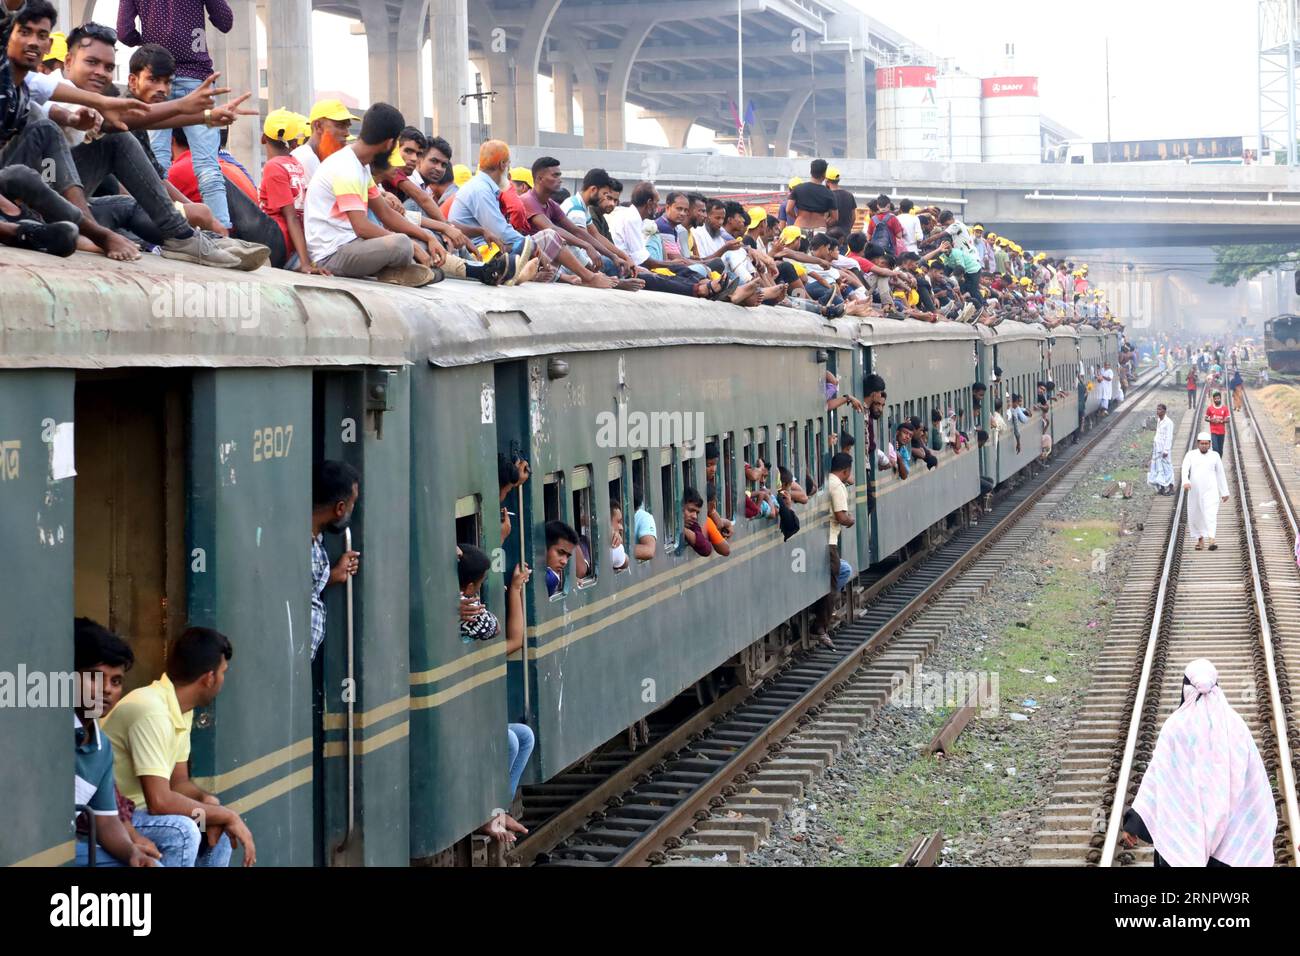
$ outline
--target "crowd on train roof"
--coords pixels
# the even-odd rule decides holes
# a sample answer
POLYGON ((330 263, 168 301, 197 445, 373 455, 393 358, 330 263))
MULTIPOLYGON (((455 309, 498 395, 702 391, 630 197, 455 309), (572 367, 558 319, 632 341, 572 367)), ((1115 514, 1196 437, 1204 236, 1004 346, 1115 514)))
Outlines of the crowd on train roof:
MULTIPOLYGON (((149 254, 229 270, 281 269, 420 287, 449 278, 486 284, 560 283, 633 293, 649 290, 752 307, 797 309, 829 318, 853 316, 996 325, 1006 320, 1115 326, 1100 292, 1089 287, 1087 267, 1030 251, 948 211, 881 194, 862 210, 834 167, 819 158, 772 203, 752 206, 643 182, 624 184, 601 169, 588 170, 575 193, 564 190, 559 160, 548 157, 515 167, 506 142, 482 142, 475 168, 457 164, 446 139, 414 129, 393 106, 379 102, 358 118, 340 101, 280 105, 263 121, 261 143, 266 159, 260 182, 225 149, 229 127, 259 113, 218 83, 202 35, 209 27, 229 33, 234 15, 225 0, 122 0, 115 29, 91 21, 60 34, 56 8, 46 0, 5 0, 0 29, 0 244, 66 257, 82 250, 129 263, 149 254), (133 48, 125 89, 113 84, 120 44, 133 48)), ((193 711, 215 702, 234 653, 230 639, 208 628, 190 627, 170 649, 164 675, 117 701, 134 654, 125 640, 83 618, 75 631, 77 671, 104 684, 102 730, 91 711, 77 712, 77 803, 95 823, 95 840, 78 840, 78 858, 130 865, 225 866, 240 846, 246 866, 257 860, 253 836, 238 814, 187 776, 193 711)), ((913 461, 935 467, 937 452, 960 453, 1007 428, 1017 439, 1038 413, 1045 457, 1050 451, 1049 407, 1067 397, 1046 382, 1028 412, 1023 397, 1004 392, 996 368, 992 394, 974 382, 971 408, 883 423, 887 383, 869 374, 860 400, 826 373, 826 411, 848 405, 869 420, 867 460, 904 480, 913 461)), ((570 563, 578 581, 597 562, 620 572, 657 554, 660 532, 635 483, 627 522, 621 501, 611 501, 612 536, 595 547, 586 527, 547 521, 544 566, 548 595, 563 589, 570 563)), ((357 550, 330 561, 323 536, 346 528, 360 494, 361 476, 342 462, 317 464, 312 522, 311 657, 318 662, 326 625, 323 592, 359 572, 357 550)), ((521 560, 508 576, 505 623, 490 613, 481 597, 492 564, 478 547, 464 542, 458 547, 459 631, 466 642, 505 636, 507 653, 524 643, 523 589, 533 571, 521 560)), ((813 477, 758 458, 745 461, 744 519, 775 522, 787 540, 800 530, 793 508, 817 492, 813 477)), ((679 549, 727 558, 734 524, 718 510, 718 446, 708 443, 702 483, 681 496, 679 549)), ((830 592, 816 617, 824 641, 833 598, 853 573, 838 551, 839 530, 852 527, 853 438, 848 432, 829 436, 830 592)), ((1078 375, 1079 402, 1094 385, 1120 398, 1134 365, 1126 343, 1118 369, 1078 375)), ((515 794, 535 741, 527 725, 510 723, 508 738, 510 792, 515 794)), ((511 535, 507 498, 530 479, 526 460, 500 462, 501 539, 511 535)), ((524 828, 498 808, 482 832, 508 843, 524 828)))
POLYGON ((563 186, 559 160, 541 156, 528 167, 512 166, 509 145, 494 139, 480 145, 475 168, 456 163, 447 140, 412 127, 395 107, 379 102, 357 117, 340 100, 278 105, 262 124, 265 163, 260 182, 225 149, 229 127, 259 113, 216 82, 206 44, 193 39, 209 27, 228 33, 234 16, 225 0, 120 3, 116 29, 90 21, 62 34, 49 0, 2 0, 8 9, 0 61, 0 243, 66 256, 80 249, 129 262, 147 253, 218 268, 252 271, 263 266, 419 287, 451 277, 495 286, 554 282, 631 292, 645 289, 748 306, 795 308, 831 318, 843 315, 996 324, 1005 321, 1112 324, 1102 293, 1089 285, 1087 266, 1034 253, 949 211, 881 194, 864 209, 827 160, 812 160, 808 179, 792 178, 782 200, 749 206, 684 190, 661 190, 651 182, 625 183, 592 168, 572 195, 563 186), (119 43, 133 48, 125 90, 113 85, 119 43))

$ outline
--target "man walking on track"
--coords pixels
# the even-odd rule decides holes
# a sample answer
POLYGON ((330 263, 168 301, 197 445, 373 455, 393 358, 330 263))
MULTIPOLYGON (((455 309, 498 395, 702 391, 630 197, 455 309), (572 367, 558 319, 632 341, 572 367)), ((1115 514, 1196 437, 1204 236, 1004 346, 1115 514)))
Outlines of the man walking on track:
POLYGON ((1172 420, 1168 415, 1166 405, 1162 403, 1156 406, 1157 425, 1147 483, 1157 488, 1157 494, 1164 495, 1172 494, 1174 477, 1171 456, 1174 428, 1172 420))
POLYGON ((1211 403, 1207 408, 1205 419, 1209 424, 1209 430, 1211 437, 1213 450, 1222 457, 1226 431, 1226 424, 1231 414, 1228 406, 1223 400, 1221 392, 1217 389, 1212 392, 1211 403))
POLYGON ((1198 434, 1197 449, 1186 454, 1182 467, 1183 488, 1187 491, 1188 511, 1187 523, 1190 536, 1196 538, 1196 550, 1202 550, 1208 537, 1208 550, 1218 550, 1215 540, 1219 503, 1228 501, 1228 487, 1220 455, 1211 449, 1211 436, 1207 431, 1198 434))
POLYGON ((1196 373, 1196 368, 1194 364, 1189 365, 1186 384, 1188 405, 1189 408, 1194 408, 1197 388, 1196 373))

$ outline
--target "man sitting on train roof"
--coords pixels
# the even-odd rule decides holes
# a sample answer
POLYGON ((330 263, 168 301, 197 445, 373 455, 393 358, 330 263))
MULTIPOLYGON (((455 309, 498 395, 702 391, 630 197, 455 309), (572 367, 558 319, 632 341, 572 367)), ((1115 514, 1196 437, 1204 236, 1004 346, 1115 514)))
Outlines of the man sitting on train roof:
MULTIPOLYGON (((54 101, 88 108, 61 112, 55 113, 87 128, 100 119, 111 129, 124 129, 127 120, 146 113, 144 104, 95 94, 61 82, 58 77, 37 72, 42 56, 49 49, 50 35, 57 20, 57 10, 46 0, 30 0, 0 22, 0 149, 0 168, 22 165, 38 170, 47 178, 52 174, 54 190, 80 212, 78 217, 56 212, 61 222, 74 222, 89 245, 114 259, 131 262, 141 256, 134 244, 100 224, 93 214, 66 141, 58 125, 37 110, 29 113, 29 106, 54 101)), ((28 227, 17 238, 35 249, 51 243, 60 252, 62 228, 42 231, 28 227)), ((19 6, 14 0, 4 0, 10 11, 19 6)))
POLYGON ((166 671, 159 679, 128 694, 103 721, 103 730, 113 745, 115 781, 124 796, 136 805, 132 820, 136 830, 156 843, 166 867, 226 867, 236 846, 244 846, 244 867, 256 863, 256 850, 251 833, 238 814, 222 805, 218 798, 201 790, 189 777, 190 739, 194 708, 211 706, 221 692, 233 651, 230 640, 212 628, 190 627, 168 649, 166 671))
MULTIPOLYGON (((271 253, 262 243, 242 243, 222 235, 204 232, 195 225, 217 226, 217 221, 203 201, 196 180, 190 196, 168 186, 159 176, 156 156, 146 147, 148 130, 176 130, 200 124, 225 130, 242 115, 256 115, 256 110, 240 109, 250 94, 245 94, 218 108, 213 97, 229 91, 215 86, 211 77, 190 94, 180 98, 151 102, 145 115, 127 120, 128 133, 71 125, 69 115, 57 116, 51 109, 51 118, 66 126, 65 132, 80 179, 88 193, 95 196, 106 182, 113 193, 123 189, 127 195, 100 195, 90 201, 105 226, 161 248, 163 257, 177 260, 251 271, 265 263, 271 253), (195 209, 199 222, 192 224, 187 220, 187 210, 195 209), (172 194, 188 205, 176 206, 172 194)), ((112 81, 116 61, 117 34, 110 28, 89 22, 71 31, 63 81, 85 91, 109 95, 119 94, 112 81)), ((147 61, 156 64, 165 56, 170 66, 157 69, 169 79, 158 87, 169 89, 175 61, 160 47, 153 48, 158 52, 147 61)), ((253 200, 246 201, 244 212, 261 219, 253 200)))

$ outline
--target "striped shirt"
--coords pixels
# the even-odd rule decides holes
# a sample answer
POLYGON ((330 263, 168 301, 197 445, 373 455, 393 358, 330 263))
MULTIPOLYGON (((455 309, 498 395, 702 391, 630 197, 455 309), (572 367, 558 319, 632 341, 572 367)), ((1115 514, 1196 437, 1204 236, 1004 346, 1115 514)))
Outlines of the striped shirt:
POLYGON ((311 628, 312 641, 311 648, 311 659, 314 659, 325 635, 325 608, 322 597, 322 592, 329 582, 331 568, 328 556, 323 546, 323 534, 318 534, 312 538, 311 565, 312 569, 311 628))

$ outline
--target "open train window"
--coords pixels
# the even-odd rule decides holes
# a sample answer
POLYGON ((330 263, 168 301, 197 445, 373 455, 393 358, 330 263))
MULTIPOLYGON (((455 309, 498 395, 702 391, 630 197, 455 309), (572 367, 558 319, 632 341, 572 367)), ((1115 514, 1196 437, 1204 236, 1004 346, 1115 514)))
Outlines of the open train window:
POLYGON ((811 495, 816 491, 817 485, 815 473, 817 450, 815 443, 815 433, 812 419, 806 419, 805 424, 804 436, 805 446, 805 467, 804 476, 807 486, 805 490, 811 495))
POLYGON ((789 424, 788 439, 788 451, 789 459, 787 465, 796 481, 800 481, 800 465, 801 457, 799 427, 797 421, 789 424))
MULTIPOLYGON (((563 472, 553 472, 545 475, 543 480, 544 494, 543 502, 544 506, 544 517, 546 522, 557 521, 565 521, 564 509, 564 477, 563 472)), ((551 601, 560 600, 567 591, 568 579, 568 567, 561 574, 560 583, 551 597, 551 601)))
POLYGON ((768 469, 769 475, 773 469, 772 459, 769 454, 769 447, 767 431, 766 427, 760 427, 756 429, 755 435, 756 453, 758 457, 768 469))
POLYGON ((775 429, 775 448, 776 452, 775 465, 789 467, 788 452, 786 437, 786 428, 784 424, 778 424, 775 429))
POLYGON ((643 508, 648 512, 652 512, 649 483, 648 462, 646 453, 642 451, 633 453, 631 462, 633 499, 632 503, 634 511, 643 508))
MULTIPOLYGON (((756 453, 752 430, 746 428, 742 433, 742 449, 744 457, 743 459, 745 466, 753 466, 756 458, 756 453)), ((752 485, 747 471, 742 480, 742 486, 746 489, 752 490, 752 485)))
POLYGON ((483 544, 481 508, 481 498, 477 495, 471 495, 457 499, 455 508, 456 528, 456 543, 461 544, 468 544, 481 548, 483 544))
POLYGON ((593 585, 597 579, 596 557, 599 553, 592 494, 592 469, 590 465, 574 467, 571 478, 572 512, 573 526, 579 535, 579 546, 573 557, 577 586, 581 588, 593 585))
POLYGON ((679 505, 674 473, 674 462, 675 448, 662 448, 660 452, 659 469, 664 542, 672 542, 672 549, 676 550, 679 505))
POLYGON ((734 467, 735 459, 734 437, 732 433, 726 433, 722 439, 721 451, 722 455, 718 470, 717 489, 723 516, 729 519, 734 519, 735 511, 734 467))
POLYGON ((697 472, 696 465, 695 448, 693 442, 685 442, 680 447, 679 451, 682 468, 682 478, 683 488, 688 487, 703 491, 703 486, 696 480, 703 477, 703 471, 697 472))
POLYGON ((621 523, 621 532, 624 548, 630 556, 633 552, 633 546, 629 539, 633 525, 632 516, 628 509, 624 476, 625 472, 625 460, 621 457, 610 458, 608 466, 608 493, 611 527, 611 538, 617 524, 621 523))
POLYGON ((825 463, 828 456, 820 450, 825 447, 823 443, 823 422, 820 417, 816 422, 815 429, 815 444, 819 451, 815 459, 815 477, 819 488, 824 484, 825 463))

